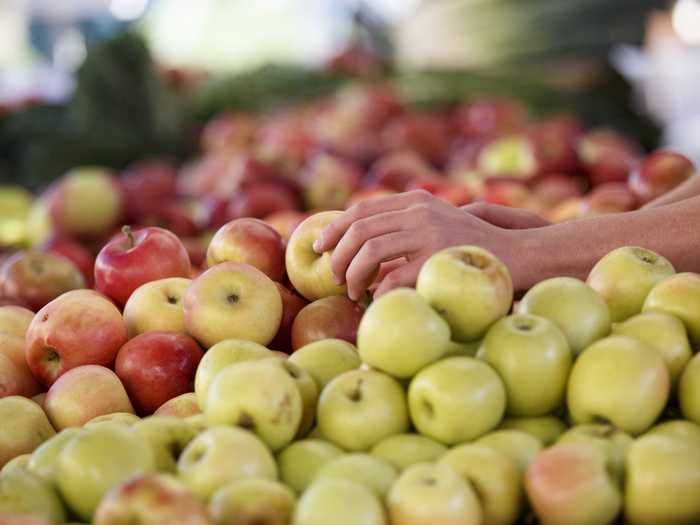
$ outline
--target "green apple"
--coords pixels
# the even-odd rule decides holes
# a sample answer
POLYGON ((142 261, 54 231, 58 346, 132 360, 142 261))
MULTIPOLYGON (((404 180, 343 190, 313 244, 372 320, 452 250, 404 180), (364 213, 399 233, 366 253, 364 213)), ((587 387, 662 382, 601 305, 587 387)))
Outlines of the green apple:
MULTIPOLYGON (((141 420, 139 417, 132 413, 124 412, 116 412, 113 413, 102 415, 91 419, 82 426, 85 428, 91 428, 106 423, 115 423, 122 424, 126 426, 131 426, 141 420)), ((71 429, 76 427, 67 427, 71 429)))
POLYGON ((100 501, 113 486, 134 476, 155 471, 155 461, 151 447, 130 428, 116 423, 106 424, 85 430, 68 442, 59 453, 55 474, 55 479, 61 494, 70 509, 82 519, 90 520, 100 501))
POLYGON ((568 277, 558 277, 543 281, 535 285, 527 292, 518 305, 517 312, 536 315, 546 318, 558 325, 568 340, 571 350, 577 355, 585 348, 595 341, 609 334, 611 327, 610 313, 606 304, 600 296, 589 286, 580 280, 568 277))
POLYGON ((488 447, 514 460, 518 466, 521 477, 524 475, 530 463, 543 448, 542 442, 537 438, 526 432, 518 430, 505 429, 493 431, 476 440, 475 444, 488 447))
POLYGON ((167 331, 181 333, 186 333, 183 305, 183 299, 186 291, 191 283, 190 279, 179 277, 171 277, 148 282, 140 286, 131 294, 124 307, 123 312, 130 338, 149 331, 167 331))
POLYGON ((546 447, 554 443, 558 438, 567 428, 562 420, 555 416, 551 416, 529 417, 512 417, 504 418, 498 429, 517 430, 527 433, 536 438, 546 447))
POLYGON ((214 427, 200 434, 189 443, 178 459, 177 468, 178 476, 188 488, 204 500, 208 500, 219 488, 232 481, 250 477, 277 479, 277 468, 274 458, 262 441, 249 431, 233 427, 214 427))
POLYGON ((638 340, 623 336, 610 336, 591 345, 581 354, 573 366, 568 385, 567 401, 570 415, 574 423, 589 423, 603 420, 632 435, 638 435, 652 426, 663 410, 669 397, 670 387, 670 376, 664 360, 658 352, 638 340))
POLYGON ((206 416, 202 413, 194 415, 184 418, 185 422, 193 428, 197 434, 201 433, 209 428, 209 426, 206 420, 206 416))
POLYGON ((481 345, 481 340, 477 340, 473 342, 463 343, 452 341, 448 342, 447 350, 444 357, 453 356, 460 356, 475 357, 481 345))
POLYGON ((391 488, 386 500, 391 525, 412 525, 429 524, 452 525, 482 525, 483 512, 475 491, 450 467, 443 463, 419 463, 410 467, 403 472, 391 488))
POLYGON ((380 500, 371 490, 360 484, 344 479, 323 479, 311 485, 304 493, 298 501, 291 525, 366 525, 388 525, 380 500))
POLYGON ((41 407, 32 400, 19 396, 11 396, 0 399, 0 419, 3 423, 0 427, 0 469, 13 458, 20 455, 33 452, 38 446, 55 434, 54 430, 41 407))
POLYGON ((590 272, 586 282, 601 296, 608 306, 612 322, 618 322, 623 321, 641 312, 645 300, 651 289, 662 280, 675 273, 674 266, 666 259, 653 251, 640 247, 628 246, 615 249, 599 260, 590 272))
POLYGON ((318 426, 326 438, 343 449, 350 451, 366 451, 388 436, 406 432, 409 424, 408 412, 404 390, 396 380, 387 375, 377 371, 360 369, 346 372, 333 379, 323 390, 319 399, 317 415, 318 426))
POLYGON ((127 524, 152 525, 166 524, 215 525, 205 505, 180 482, 172 476, 160 474, 150 474, 136 477, 114 487, 101 502, 95 513, 92 525, 123 525, 127 524))
POLYGON ((647 431, 645 435, 664 435, 688 440, 700 446, 700 425, 684 420, 677 419, 679 420, 672 420, 656 425, 647 431))
POLYGON ((170 416, 151 416, 141 420, 133 426, 134 431, 142 437, 152 448, 158 472, 176 473, 177 460, 180 454, 196 435, 195 428, 182 419, 170 416))
POLYGON ((296 502, 296 498, 292 490, 279 482, 267 479, 255 478, 233 481, 220 489, 213 495, 209 505, 210 513, 216 523, 223 524, 250 525, 287 525, 291 522, 296 502))
POLYGON ((672 383, 676 384, 681 373, 692 356, 692 352, 683 323, 671 315, 661 312, 646 312, 630 318, 623 322, 613 325, 612 334, 631 337, 641 341, 660 353, 668 368, 672 383))
POLYGON ((681 411, 685 418, 695 423, 700 424, 700 354, 696 354, 690 361, 681 375, 678 386, 678 399, 681 411))
POLYGON ((660 311, 673 315, 682 321, 687 331, 691 344, 695 346, 700 345, 700 274, 686 272, 673 275, 665 279, 652 288, 645 300, 642 311, 660 311))
POLYGON ((628 450, 634 439, 628 434, 608 424, 582 424, 570 428, 559 437, 557 443, 567 443, 586 442, 591 444, 600 450, 605 457, 610 470, 619 484, 621 484, 624 476, 624 470, 625 458, 628 450))
POLYGON ((327 478, 345 479, 359 483, 369 488, 382 498, 386 495, 397 476, 397 471, 391 463, 376 456, 366 453, 353 453, 340 456, 324 464, 317 472, 314 481, 327 478))
POLYGON ((308 344, 295 351, 289 358, 289 362, 293 363, 309 373, 316 383, 320 391, 334 378, 346 371, 357 369, 362 365, 356 349, 350 342, 339 339, 323 339, 308 344))
POLYGON ((28 453, 17 456, 5 464, 0 471, 0 477, 16 469, 30 470, 27 468, 32 455, 28 453))
POLYGON ((55 483, 55 478, 59 455, 63 449, 71 440, 82 432, 81 429, 73 427, 62 430, 39 446, 31 455, 27 468, 51 483, 55 483))
POLYGON ((506 395, 503 383, 494 370, 487 364, 474 358, 466 357, 450 357, 428 366, 416 375, 410 384, 408 391, 408 400, 411 419, 415 427, 420 433, 447 445, 452 445, 475 439, 496 427, 505 413, 506 395))
POLYGON ((305 437, 309 432, 314 424, 319 394, 319 388, 315 381, 309 373, 289 360, 283 360, 276 358, 275 366, 283 368, 294 380, 301 396, 303 408, 301 421, 299 427, 296 437, 298 438, 305 437))
POLYGON ((415 290, 407 288, 398 288, 387 293, 373 302, 366 311, 360 322, 357 337, 359 355, 363 362, 374 368, 398 378, 410 378, 423 368, 444 356, 450 340, 450 329, 448 325, 415 290))
POLYGON ((622 493, 608 471, 605 456, 592 443, 580 442, 558 444, 541 452, 528 467, 525 480, 525 489, 535 514, 542 525, 600 525, 612 523, 620 512, 622 505, 622 493))
POLYGON ((204 410, 208 390, 216 375, 224 368, 229 365, 243 361, 262 359, 273 355, 270 350, 256 342, 237 339, 227 339, 212 346, 203 356, 197 368, 195 376, 194 389, 200 408, 204 410))
POLYGON ((319 470, 327 463, 343 455, 343 451, 328 441, 307 438, 293 443, 280 452, 277 459, 281 480, 295 491, 300 494, 311 484, 319 470))
POLYGON ((691 524, 700 523, 700 452, 700 448, 696 443, 670 436, 660 435, 649 435, 638 438, 631 446, 627 455, 625 492, 624 499, 626 522, 632 525, 691 524))
POLYGON ((398 471, 402 471, 416 463, 422 463, 435 461, 446 452, 447 448, 442 444, 428 437, 417 434, 410 434, 406 433, 387 437, 372 448, 371 453, 376 456, 385 460, 392 464, 398 471))
POLYGON ((573 356, 566 339, 559 328, 552 322, 545 318, 533 315, 521 314, 514 314, 495 323, 489 330, 483 340, 478 357, 492 366, 502 379, 506 390, 507 400, 507 413, 514 416, 541 416, 552 412, 564 404, 568 375, 572 364, 573 356))
POLYGON ((274 452, 282 449, 292 441, 299 431, 304 409, 303 400, 291 371, 286 367, 287 363, 275 358, 254 361, 246 361, 227 366, 214 379, 208 391, 204 412, 209 425, 236 425, 254 431, 274 452))
POLYGON ((416 289, 449 324, 453 339, 460 342, 469 342, 481 338, 493 323, 507 314, 513 302, 513 286, 509 272, 505 265, 487 250, 474 246, 455 246, 438 252, 429 258, 423 265, 417 278, 416 289))
POLYGON ((288 277, 295 289, 310 302, 332 295, 347 295, 346 286, 336 284, 333 278, 331 266, 332 250, 319 255, 314 251, 313 245, 324 228, 340 216, 343 212, 337 211, 327 211, 314 214, 306 219, 294 230, 287 244, 285 261, 288 277))
POLYGON ((447 465, 460 475, 466 482, 472 485, 479 498, 483 513, 482 525, 509 525, 515 522, 520 514, 523 506, 523 496, 520 483, 521 477, 518 465, 512 458, 484 445, 472 444, 465 444, 452 449, 442 456, 439 462, 447 465))
POLYGON ((164 403, 155 411, 153 415, 162 416, 176 417, 184 419, 190 416, 197 415, 202 413, 198 403, 196 394, 193 392, 188 392, 172 398, 164 403))
POLYGON ((5 473, 0 478, 0 522, 3 522, 2 517, 3 513, 30 514, 40 516, 55 524, 64 523, 66 519, 66 512, 58 495, 51 485, 35 474, 24 469, 18 468, 5 473))

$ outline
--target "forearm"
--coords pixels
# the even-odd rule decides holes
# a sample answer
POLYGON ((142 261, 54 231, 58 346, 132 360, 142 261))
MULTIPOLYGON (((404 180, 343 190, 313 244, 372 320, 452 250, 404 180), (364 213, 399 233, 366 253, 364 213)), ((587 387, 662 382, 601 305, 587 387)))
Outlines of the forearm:
POLYGON ((679 202, 700 195, 700 175, 694 175, 682 184, 671 191, 652 201, 646 204, 643 209, 655 208, 679 202))

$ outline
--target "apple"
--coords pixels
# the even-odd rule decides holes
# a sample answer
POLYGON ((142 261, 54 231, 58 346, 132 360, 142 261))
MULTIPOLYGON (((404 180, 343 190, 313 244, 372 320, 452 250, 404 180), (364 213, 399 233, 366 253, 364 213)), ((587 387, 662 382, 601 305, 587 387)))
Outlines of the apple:
POLYGON ((417 434, 406 433, 389 436, 374 446, 371 450, 371 454, 387 461, 395 467, 400 472, 415 464, 435 461, 443 455, 447 450, 445 446, 430 438, 417 434))
POLYGON ((108 232, 116 226, 122 215, 123 209, 122 195, 116 180, 110 171, 105 168, 97 167, 79 167, 68 172, 52 186, 47 196, 47 204, 53 226, 61 233, 66 235, 87 236, 98 236, 108 232))
POLYGON ((196 371, 194 385, 194 390, 200 409, 205 409, 208 391, 217 374, 229 365, 243 361, 273 357, 272 353, 265 347, 252 341, 233 339, 228 339, 220 342, 211 347, 204 355, 199 364, 196 371))
POLYGON ((184 303, 185 324, 188 332, 207 348, 223 340, 233 338, 249 340, 265 345, 273 339, 279 328, 282 316, 282 301, 277 287, 264 273, 249 265, 235 262, 226 262, 212 267, 194 280, 185 294, 184 303))
POLYGON ((589 211, 589 204, 583 197, 573 197, 565 200, 552 208, 545 216, 549 221, 555 224, 585 217, 589 211))
POLYGON ((222 426, 209 429, 201 433, 189 443, 178 459, 177 468, 177 475, 187 487, 204 501, 208 500, 217 490, 229 483, 240 479, 253 478, 277 479, 277 468, 274 458, 263 442, 250 432, 239 428, 222 426))
POLYGON ((361 484, 344 479, 324 479, 312 484, 304 493, 299 500, 296 507, 292 523, 296 525, 326 525, 330 523, 337 525, 388 525, 380 500, 372 491, 361 484))
POLYGON ((0 386, 0 397, 11 395, 10 391, 28 398, 38 394, 43 391, 41 387, 34 377, 27 363, 25 351, 25 341, 24 337, 8 333, 0 332, 0 353, 2 364, 0 367, 5 372, 0 373, 0 377, 4 377, 5 380, 0 379, 0 386), (10 388, 8 382, 16 385, 10 388))
POLYGON ((330 441, 348 451, 366 451, 387 437, 392 435, 407 432, 409 424, 409 419, 405 394, 400 384, 389 376, 377 371, 360 369, 345 372, 332 380, 322 391, 318 402, 317 417, 318 426, 323 435, 330 441))
POLYGON ((515 416, 540 416, 548 414, 564 404, 567 380, 572 364, 572 353, 562 332, 554 323, 545 318, 534 315, 514 314, 495 323, 486 334, 477 355, 494 369, 502 380, 506 390, 507 400, 507 414, 515 416))
POLYGON ((184 419, 190 416, 201 414, 201 410, 198 403, 196 395, 194 392, 189 392, 170 399, 161 405, 154 413, 155 416, 170 416, 184 419))
POLYGON ((20 513, 22 514, 12 513, 3 513, 0 515, 4 521, 3 520, 3 525, 52 525, 52 523, 40 516, 32 514, 20 513))
POLYGON ((696 172, 695 167, 689 159, 681 154, 669 151, 659 150, 646 157, 630 175, 628 183, 630 188, 641 203, 646 203, 670 191, 690 177, 696 172))
POLYGON ((36 378, 45 386, 50 386, 63 374, 72 368, 89 364, 111 366, 119 349, 127 340, 127 327, 121 314, 112 302, 96 292, 85 290, 75 290, 66 293, 49 303, 36 314, 30 325, 26 335, 26 357, 29 367, 36 378))
POLYGON ((452 332, 452 339, 461 342, 469 342, 481 338, 493 323, 508 313, 513 300, 513 285, 507 268, 491 252, 475 246, 458 246, 443 250, 430 257, 421 268, 416 285, 416 290, 448 322, 452 332))
POLYGON ((553 321, 562 331, 568 340, 571 349, 576 356, 585 348, 593 342, 609 334, 611 327, 610 313, 604 300, 587 284, 577 279, 569 277, 557 277, 542 281, 534 286, 524 295, 517 308, 517 313, 537 315, 553 321))
POLYGON ((25 379, 22 375, 22 373, 9 357, 3 354, 0 354, 0 399, 10 396, 25 396, 26 386, 25 379))
POLYGON ((634 316, 621 323, 613 324, 613 335, 627 336, 639 340, 654 349, 662 356, 669 370, 672 385, 677 384, 679 378, 692 356, 692 352, 683 323, 671 315, 661 312, 651 311, 634 316))
POLYGON ((28 306, 33 310, 38 310, 57 297, 70 290, 85 288, 85 280, 79 270, 71 261, 64 257, 56 255, 30 251, 28 252, 19 252, 4 261, 0 270, 1 293, 5 296, 15 298, 28 306))
POLYGON ((59 430, 69 427, 75 426, 79 427, 98 416, 120 412, 133 413, 133 408, 126 391, 118 376, 108 368, 96 365, 85 365, 71 369, 60 377, 50 388, 45 399, 45 410, 54 427, 59 430))
POLYGON ((514 459, 487 446, 475 444, 464 444, 450 450, 440 458, 439 463, 447 465, 460 475, 465 481, 472 486, 479 497, 483 514, 483 524, 508 525, 514 523, 520 514, 523 506, 523 496, 520 484, 520 473, 518 465, 514 459))
POLYGON ((331 210, 339 210, 345 208, 346 203, 357 187, 361 177, 361 173, 359 167, 344 159, 327 153, 321 153, 310 159, 301 174, 302 193, 306 209, 331 210))
POLYGON ((620 213, 635 210, 638 206, 636 199, 626 184, 622 182, 606 182, 597 186, 586 196, 585 200, 587 207, 585 215, 590 216, 614 213, 620 213))
POLYGON ((536 438, 546 447, 554 443, 558 438, 567 428, 563 421, 557 417, 551 416, 529 417, 507 417, 502 420, 498 428, 504 430, 515 430, 524 432, 536 438))
POLYGON ((354 345, 356 343, 358 328, 364 312, 362 307, 345 296, 336 295, 315 300, 301 309, 294 318, 291 329, 291 344, 294 351, 312 342, 332 338, 345 340, 354 345))
POLYGON ((417 372, 445 355, 450 341, 450 327, 446 321, 431 308, 427 301, 417 291, 407 288, 400 288, 391 291, 373 302, 363 316, 358 329, 358 353, 363 362, 374 368, 401 379, 413 377, 417 372))
POLYGON ((518 466, 521 477, 524 475, 530 462, 536 457, 543 448, 542 442, 537 438, 530 434, 519 430, 505 429, 492 431, 484 435, 474 442, 475 444, 488 447, 514 460, 518 466))
POLYGON ((135 477, 115 486, 102 500, 96 510, 92 523, 96 525, 118 525, 123 523, 136 522, 143 524, 186 523, 190 525, 214 525, 214 520, 209 516, 206 506, 181 483, 171 476, 160 474, 146 474, 135 477))
POLYGON ((150 446, 128 427, 116 424, 110 424, 87 429, 67 443, 59 454, 55 477, 61 496, 73 513, 82 519, 90 521, 99 503, 112 487, 135 476, 155 472, 155 460, 150 446))
POLYGON ((626 479, 624 495, 625 519, 631 525, 685 524, 698 523, 700 519, 700 501, 696 496, 700 490, 700 447, 695 443, 675 437, 662 435, 648 435, 638 439, 630 446, 626 460, 626 479))
POLYGON ((680 419, 666 421, 656 425, 644 434, 647 435, 664 435, 687 440, 700 446, 700 425, 692 422, 680 419))
POLYGON ((252 218, 241 218, 229 222, 221 227, 214 235, 209 244, 207 251, 207 263, 209 267, 223 262, 232 261, 248 264, 257 268, 274 281, 282 281, 285 271, 284 261, 285 255, 285 246, 282 237, 270 226, 261 220, 252 218))
POLYGON ((280 452, 277 457, 280 479, 298 494, 303 493, 316 477, 316 475, 323 466, 337 458, 343 456, 343 451, 328 441, 317 439, 306 438, 292 443, 280 452))
POLYGON ((195 340, 189 336, 181 333, 158 331, 140 334, 129 341, 120 349, 115 362, 115 372, 121 380, 138 413, 144 415, 151 414, 165 402, 175 397, 192 391, 192 385, 197 367, 203 355, 203 351, 195 340))
POLYGON ((662 280, 676 272, 668 260, 652 251, 638 247, 623 247, 614 250, 598 261, 591 271, 586 282, 607 302, 612 322, 620 322, 641 312, 645 300, 651 289, 662 280))
POLYGON ((281 211, 275 212, 265 217, 264 221, 280 234, 283 240, 287 243, 293 232, 303 220, 307 218, 309 214, 295 210, 283 210, 281 211))
POLYGON ((689 420, 700 425, 700 359, 696 354, 688 363, 681 375, 678 385, 678 399, 681 411, 685 419, 689 420))
POLYGON ((516 179, 528 179, 536 175, 539 170, 538 161, 533 143, 524 135, 506 135, 488 143, 482 148, 477 161, 478 170, 490 176, 497 176, 510 177, 516 179))
POLYGON ((38 247, 41 252, 47 253, 63 257, 71 261, 80 271, 88 287, 92 286, 94 278, 94 257, 88 248, 76 241, 68 237, 54 236, 48 239, 38 247))
POLYGON ((361 364, 357 351, 353 345, 341 339, 323 339, 308 344, 295 351, 289 358, 289 362, 294 364, 309 373, 316 383, 320 391, 333 379, 344 372, 359 368, 361 364))
POLYGON ((457 107, 453 115, 453 123, 458 133, 466 139, 472 141, 480 139, 500 136, 520 129, 525 126, 527 115, 526 110, 521 103, 512 98, 489 96, 470 100, 457 107))
POLYGON ((375 455, 364 453, 353 453, 343 455, 330 460, 321 466, 314 478, 314 482, 324 479, 346 479, 361 484, 375 492, 380 498, 384 498, 393 484, 397 477, 397 469, 389 462, 375 455))
POLYGON ((412 184, 437 180, 439 176, 431 166, 417 152, 406 150, 389 152, 378 158, 370 167, 366 179, 372 186, 376 186, 382 189, 397 192, 406 191, 412 184))
POLYGON ((0 477, 0 523, 7 524, 4 517, 5 513, 34 515, 38 518, 44 518, 50 523, 64 523, 66 519, 66 513, 59 497, 52 486, 36 475, 24 469, 18 469, 5 473, 0 477))
POLYGON ((207 421, 211 425, 236 425, 254 432, 274 451, 278 451, 290 443, 300 430, 305 410, 305 401, 295 380, 298 369, 277 358, 271 358, 254 361, 245 361, 227 366, 216 375, 208 390, 204 410, 207 421))
POLYGON ((178 277, 172 277, 153 281, 140 285, 131 295, 124 306, 123 315, 131 338, 143 333, 153 331, 186 332, 184 318, 183 299, 187 289, 192 281, 186 278, 178 277))
POLYGON ((127 426, 132 426, 141 419, 132 412, 114 412, 97 416, 91 419, 83 425, 83 428, 92 428, 96 426, 117 424, 127 426))
POLYGON ((644 302, 643 311, 660 311, 673 315, 681 320, 685 325, 691 344, 700 345, 700 274, 685 272, 669 276, 651 289, 644 302))
POLYGON ((637 436, 652 426, 663 410, 669 397, 670 387, 670 376, 664 360, 658 352, 640 341, 624 336, 610 336, 589 346, 574 363, 568 383, 567 402, 571 418, 577 424, 605 421, 610 423, 620 430, 637 436))
POLYGON ((449 357, 430 365, 419 372, 412 380, 408 389, 408 400, 411 419, 416 429, 422 434, 432 438, 446 445, 452 445, 473 440, 495 428, 503 416, 506 406, 506 393, 503 383, 497 374, 488 364, 470 357, 449 357))
POLYGON ((152 447, 157 471, 175 473, 178 457, 186 447, 195 437, 197 433, 195 428, 182 419, 170 416, 151 416, 134 423, 132 428, 152 447))
POLYGON ((425 523, 438 523, 442 525, 474 525, 484 523, 481 505, 472 486, 468 484, 447 464, 439 463, 421 463, 413 465, 403 472, 391 488, 386 500, 387 509, 392 525, 417 525, 425 523))
POLYGON ((621 511, 622 503, 622 494, 607 469, 605 456, 589 442, 560 444, 556 445, 540 453, 529 466, 525 479, 525 490, 536 516, 542 525, 595 525, 612 523, 621 511))
POLYGON ((627 180, 628 176, 635 166, 639 149, 637 145, 631 143, 617 132, 607 129, 600 128, 591 130, 581 137, 577 146, 578 155, 582 167, 587 174, 593 186, 607 182, 623 182, 627 180))
POLYGON ((297 210, 299 206, 297 193, 284 182, 271 180, 252 183, 234 193, 228 205, 227 212, 229 219, 235 219, 245 217, 263 218, 273 213, 288 210, 297 210))
POLYGON ((0 477, 1 477, 13 471, 18 470, 27 470, 27 466, 32 455, 28 453, 17 456, 5 464, 0 470, 0 477))
POLYGON ((568 199, 581 197, 582 193, 580 185, 577 180, 569 176, 561 175, 549 175, 536 183, 533 189, 533 196, 542 204, 544 208, 550 210, 568 199))
POLYGON ((335 283, 331 269, 331 262, 332 250, 319 255, 314 251, 313 246, 322 230, 341 215, 341 211, 327 211, 315 214, 304 220, 295 230, 289 240, 286 252, 286 267, 289 279, 296 290, 309 301, 314 301, 321 298, 336 295, 346 295, 346 287, 335 283))
POLYGON ((177 194, 176 180, 177 172, 175 166, 165 160, 155 159, 148 159, 128 166, 121 175, 119 182, 124 198, 124 205, 127 218, 131 220, 138 221, 149 213, 153 208, 154 204, 174 199, 177 194))
POLYGON ((293 352, 292 345, 292 330, 294 321, 299 313, 308 303, 298 295, 280 283, 275 283, 282 299, 282 317, 278 331, 274 339, 269 343, 270 347, 289 353, 293 352))
POLYGON ((208 121, 202 130, 200 137, 200 143, 202 151, 233 150, 247 147, 253 139, 256 127, 256 123, 253 116, 226 110, 208 121))
POLYGON ((210 513, 216 523, 235 523, 241 525, 254 525, 258 524, 275 525, 285 525, 290 523, 296 502, 296 498, 293 492, 286 486, 274 480, 252 478, 234 481, 218 490, 213 496, 209 505, 210 513))
POLYGON ((160 279, 171 277, 190 277, 191 265, 187 251, 176 235, 169 231, 158 227, 148 227, 132 231, 127 225, 121 233, 108 242, 98 253, 95 263, 95 288, 111 298, 120 306, 124 306, 132 293, 142 284, 160 279))
POLYGON ((32 452, 45 441, 54 435, 55 431, 41 407, 29 399, 19 396, 0 397, 0 421, 7 422, 11 420, 12 424, 3 424, 0 428, 0 468, 17 456, 32 452))
POLYGON ((81 429, 72 427, 62 430, 45 441, 33 451, 26 466, 27 470, 31 471, 50 483, 55 484, 56 478, 57 463, 59 455, 65 446, 75 437, 81 434, 81 429))
POLYGON ((347 202, 346 209, 348 209, 357 204, 364 201, 385 197, 396 194, 397 192, 385 188, 377 187, 365 187, 356 191, 347 202))
POLYGON ((24 338, 34 315, 32 311, 26 308, 19 306, 7 305, 5 306, 0 306, 0 333, 4 333, 24 338))

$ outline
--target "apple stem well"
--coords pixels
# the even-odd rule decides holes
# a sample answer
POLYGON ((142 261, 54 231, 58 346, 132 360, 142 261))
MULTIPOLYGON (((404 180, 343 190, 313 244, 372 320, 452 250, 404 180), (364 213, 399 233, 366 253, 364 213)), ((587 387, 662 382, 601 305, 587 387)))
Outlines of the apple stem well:
POLYGON ((124 225, 121 230, 124 235, 126 236, 127 240, 127 248, 129 249, 134 248, 135 244, 135 240, 132 229, 129 225, 124 225))

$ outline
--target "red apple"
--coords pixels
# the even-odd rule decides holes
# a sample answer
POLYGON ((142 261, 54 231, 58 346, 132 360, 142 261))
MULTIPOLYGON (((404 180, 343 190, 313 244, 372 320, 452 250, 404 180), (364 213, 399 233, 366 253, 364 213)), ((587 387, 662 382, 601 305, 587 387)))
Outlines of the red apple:
POLYGON ((309 131, 308 127, 302 118, 290 111, 286 111, 268 116, 262 123, 256 134, 255 141, 257 147, 256 152, 260 157, 272 163, 280 169, 284 174, 293 176, 316 148, 316 141, 309 131))
POLYGON ((252 183, 236 193, 229 202, 227 212, 230 219, 245 217, 261 218, 278 211, 298 209, 298 198, 294 191, 282 183, 270 182, 252 183))
POLYGON ((532 197, 532 194, 524 182, 515 180, 491 179, 487 179, 485 184, 484 193, 481 198, 486 202, 505 206, 522 208, 527 206, 532 197))
POLYGON ((326 210, 344 209, 346 203, 358 185, 361 177, 361 172, 355 164, 330 154, 319 154, 312 158, 304 169, 301 177, 304 202, 307 209, 326 210))
POLYGON ((526 112, 523 106, 513 99, 493 97, 484 97, 459 106, 453 116, 453 124, 459 134, 469 140, 488 138, 493 138, 520 130, 524 127, 526 119, 526 112))
POLYGON ((127 221, 139 221, 141 217, 149 213, 154 205, 165 200, 173 200, 176 196, 176 181, 177 171, 175 167, 167 161, 155 159, 151 159, 131 165, 124 171, 120 180, 124 201, 127 221))
POLYGON ((229 199, 214 193, 210 193, 200 198, 199 200, 201 219, 200 223, 207 228, 218 228, 224 225, 228 220, 228 209, 229 199))
POLYGON ((122 308, 132 292, 142 284, 159 279, 170 277, 190 277, 191 266, 188 254, 182 243, 173 233, 158 227, 149 227, 134 231, 126 226, 121 233, 104 246, 97 256, 95 267, 95 286, 97 290, 112 298, 122 308))
POLYGON ((430 113, 416 113, 403 114, 389 123, 382 132, 382 140, 386 148, 390 150, 399 150, 408 149, 416 152, 433 164, 440 166, 444 164, 449 150, 449 139, 447 123, 442 115, 430 113))
POLYGON ((361 189, 354 193, 352 197, 348 201, 345 208, 349 208, 358 203, 364 201, 389 196, 398 192, 380 187, 366 187, 368 188, 361 189))
POLYGON ((139 415, 150 415, 167 401, 177 396, 193 391, 193 381, 197 366, 203 355, 203 351, 195 340, 188 335, 172 332, 148 332, 134 337, 120 349, 115 362, 115 370, 124 385, 139 415))
POLYGON ((34 376, 45 386, 49 386, 62 374, 75 367, 88 364, 98 364, 108 367, 112 365, 119 349, 128 340, 126 323, 113 303, 99 293, 89 290, 77 290, 65 293, 39 310, 30 324, 26 336, 26 354, 27 362, 34 376))
POLYGON ((550 175, 537 182, 533 189, 533 195, 541 204, 545 209, 549 210, 568 199, 582 196, 582 192, 581 187, 577 180, 567 175, 550 175))
POLYGON ((255 121, 250 115, 234 112, 225 112, 216 116, 207 122, 202 131, 200 139, 200 144, 203 151, 216 151, 238 149, 244 149, 248 147, 253 139, 256 127, 255 121))
POLYGON ((144 212, 140 217, 138 223, 141 227, 150 226, 154 226, 165 229, 180 237, 192 236, 199 233, 199 229, 190 211, 184 203, 174 200, 167 200, 160 202, 156 201, 151 203, 150 210, 144 212))
POLYGON ((639 147, 614 131, 606 129, 594 129, 585 134, 578 143, 577 149, 579 160, 591 183, 594 186, 607 182, 621 182, 626 181, 636 164, 639 153, 639 147))
POLYGON ((394 88, 389 83, 376 83, 372 84, 357 84, 349 85, 338 92, 335 98, 336 106, 341 113, 357 115, 358 121, 371 129, 377 129, 383 126, 402 112, 402 104, 394 88))
POLYGON ((265 217, 264 220, 267 223, 280 234, 284 241, 287 242, 295 229, 302 221, 308 217, 307 213, 294 210, 282 210, 284 211, 275 212, 265 217))
POLYGON ((565 117, 546 121, 533 126, 528 132, 528 137, 533 147, 538 167, 538 175, 564 174, 572 174, 576 172, 578 167, 578 159, 576 146, 579 135, 576 121, 572 121, 565 117))
POLYGON ((280 283, 275 283, 280 293, 282 301, 282 318, 279 329, 274 339, 269 345, 270 348, 288 353, 292 351, 291 337, 293 323, 299 312, 308 304, 307 301, 297 294, 293 292, 280 283))
POLYGON ((412 183, 440 181, 439 176, 427 162, 415 152, 406 150, 389 153, 381 157, 371 165, 367 178, 370 184, 395 191, 405 191, 412 183))
POLYGON ((592 192, 588 194, 587 199, 590 214, 618 213, 632 210, 637 207, 637 202, 635 197, 631 191, 625 183, 608 182, 600 185, 594 188, 592 192))
POLYGON ((292 349, 296 350, 314 341, 331 338, 342 339, 354 344, 356 343, 357 330, 363 314, 363 308, 345 296, 330 296, 315 301, 304 307, 297 315, 292 326, 292 349))
POLYGON ((469 141, 464 143, 458 142, 451 152, 447 162, 446 169, 447 173, 454 176, 464 172, 472 172, 478 170, 478 160, 481 150, 489 141, 469 141))
POLYGON ((332 56, 325 66, 328 70, 348 75, 355 76, 369 75, 381 73, 384 67, 384 64, 381 56, 364 44, 359 42, 355 42, 344 48, 339 52, 332 56))
POLYGON ((633 170, 628 183, 631 190, 641 203, 646 203, 673 189, 695 173, 695 167, 689 159, 683 155, 673 152, 660 150, 653 153, 644 159, 637 169, 633 170))
MULTIPOLYGON (((230 156, 227 154, 217 153, 215 154, 211 153, 196 159, 186 164, 180 169, 177 179, 177 194, 188 197, 199 198, 214 192, 216 187, 216 182, 228 172, 230 164, 230 156)), ((221 195, 222 199, 229 195, 221 195)))

